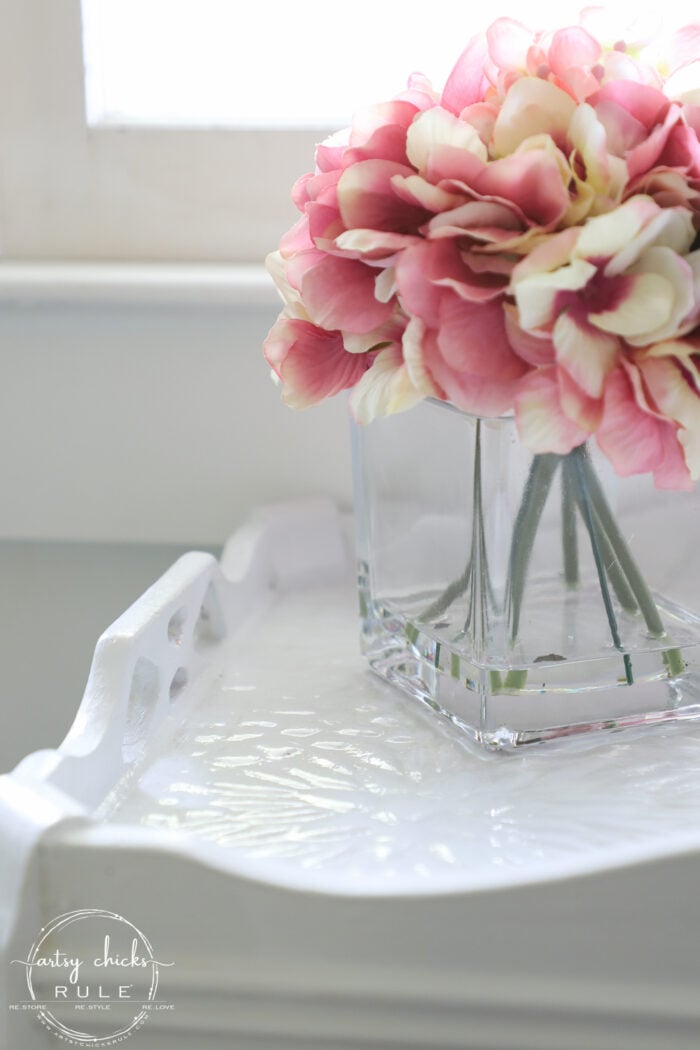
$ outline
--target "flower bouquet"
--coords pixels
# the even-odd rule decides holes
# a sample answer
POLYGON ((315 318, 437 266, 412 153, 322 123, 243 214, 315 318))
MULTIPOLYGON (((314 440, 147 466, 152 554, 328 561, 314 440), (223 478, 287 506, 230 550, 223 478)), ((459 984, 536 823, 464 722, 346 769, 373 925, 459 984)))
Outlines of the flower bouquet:
POLYGON ((700 715, 700 683, 695 666, 700 639, 698 559, 692 545, 678 565, 670 555, 697 526, 692 485, 700 472, 700 94, 700 23, 650 41, 609 33, 602 9, 590 8, 577 25, 540 33, 503 18, 468 43, 439 94, 422 75, 412 75, 404 92, 355 116, 352 128, 317 147, 315 171, 299 179, 292 193, 301 216, 267 264, 286 303, 263 348, 288 404, 302 408, 349 388, 354 432, 360 599, 365 645, 373 669, 448 714, 487 746, 508 746, 603 726, 619 726, 700 715))

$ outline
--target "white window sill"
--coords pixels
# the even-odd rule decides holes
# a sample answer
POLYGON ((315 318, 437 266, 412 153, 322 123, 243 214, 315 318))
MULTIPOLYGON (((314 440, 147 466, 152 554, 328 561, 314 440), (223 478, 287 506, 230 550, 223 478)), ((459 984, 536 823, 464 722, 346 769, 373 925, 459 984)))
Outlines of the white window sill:
POLYGON ((88 305, 97 303, 169 305, 211 305, 261 307, 273 307, 280 304, 279 296, 263 265, 230 264, 181 264, 25 262, 0 262, 0 303, 88 305))

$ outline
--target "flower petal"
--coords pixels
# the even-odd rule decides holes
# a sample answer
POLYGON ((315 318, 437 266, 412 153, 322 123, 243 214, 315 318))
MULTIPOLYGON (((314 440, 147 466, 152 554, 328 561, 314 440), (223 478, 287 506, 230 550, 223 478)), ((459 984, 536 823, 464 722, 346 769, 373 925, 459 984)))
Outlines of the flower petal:
POLYGON ((410 167, 387 160, 365 160, 351 165, 341 174, 337 190, 340 213, 346 228, 369 228, 407 233, 412 231, 429 217, 423 209, 404 202, 396 195, 391 182, 393 175, 405 176, 414 174, 410 167))
MULTIPOLYGON (((629 272, 633 274, 642 274, 657 275, 664 280, 671 291, 670 309, 666 322, 653 329, 646 329, 644 333, 637 337, 628 332, 627 339, 633 345, 645 345, 669 339, 682 333, 684 329, 684 322, 695 306, 695 294, 693 270, 687 261, 668 247, 657 246, 647 250, 638 262, 629 272)), ((685 330, 695 325, 693 320, 685 330)))
POLYGON ((329 332, 306 321, 281 315, 270 331, 264 343, 264 356, 283 384, 283 400, 292 407, 305 408, 354 385, 364 373, 370 362, 369 356, 350 354, 345 350, 340 332, 329 332))
POLYGON ((554 34, 548 53, 549 66, 556 75, 562 76, 573 67, 592 66, 598 61, 602 50, 599 42, 581 26, 574 26, 557 30, 554 34))
POLYGON ((506 334, 503 306, 500 301, 481 303, 468 302, 445 290, 440 306, 437 342, 440 351, 451 368, 476 376, 502 381, 517 378, 527 372, 527 366, 512 350, 506 334))
MULTIPOLYGON (((575 255, 582 258, 611 258, 627 248, 644 227, 659 216, 660 210, 651 198, 640 195, 629 199, 611 212, 591 218, 583 227, 574 250, 575 255)), ((632 257, 623 268, 635 261, 632 257)), ((622 272, 618 266, 614 272, 622 272)), ((609 267, 605 272, 612 272, 609 267)))
POLYGON ((418 115, 408 130, 406 145, 407 155, 410 162, 422 175, 426 172, 431 151, 434 146, 447 145, 473 153, 482 160, 487 160, 487 151, 476 129, 456 116, 450 111, 438 105, 418 115))
POLYGON ((392 304, 379 302, 374 295, 375 270, 361 262, 333 256, 324 256, 321 260, 303 274, 301 281, 301 298, 312 321, 327 330, 340 329, 361 333, 369 331, 388 320, 393 310, 392 304))
POLYGON ((484 74, 484 64, 488 55, 486 38, 482 33, 471 39, 457 61, 446 82, 441 99, 442 106, 458 115, 465 107, 483 100, 486 81, 484 74))
POLYGON ((677 422, 681 429, 678 436, 684 450, 685 459, 693 481, 700 477, 700 397, 676 362, 671 359, 646 359, 640 366, 644 380, 655 403, 667 419, 677 422))
POLYGON ((608 378, 605 389, 603 418, 596 435, 597 443, 620 476, 625 476, 652 471, 663 462, 665 450, 659 427, 664 423, 642 410, 637 403, 631 381, 623 368, 616 368, 608 378))
POLYGON ((597 429, 602 419, 603 407, 603 399, 589 397, 574 380, 565 368, 558 368, 557 376, 561 409, 567 417, 581 428, 591 433, 597 429))
POLYGON ((495 155, 502 157, 513 153, 521 143, 530 137, 542 133, 549 134, 558 144, 565 140, 567 130, 575 109, 575 103, 568 94, 549 82, 538 78, 524 77, 516 81, 510 89, 502 106, 494 128, 493 145, 495 155))
POLYGON ((360 424, 368 423, 377 417, 391 414, 409 409, 423 399, 424 394, 414 387, 404 362, 400 346, 393 345, 380 351, 369 369, 364 373, 352 392, 350 399, 350 406, 353 417, 360 424))
POLYGON ((565 415, 561 407, 556 367, 535 370, 521 381, 515 400, 515 417, 519 436, 525 446, 535 454, 548 453, 566 454, 586 440, 588 433, 565 415))
POLYGON ((518 322, 518 315, 517 308, 512 304, 504 302, 504 312, 507 337, 511 346, 519 356, 527 363, 533 366, 540 366, 555 363, 555 350, 551 337, 548 333, 540 332, 531 333, 521 328, 518 322))
POLYGON ((588 324, 575 318, 572 311, 561 313, 554 326, 553 339, 559 364, 565 369, 583 393, 596 400, 602 396, 606 376, 610 373, 615 364, 619 350, 619 339, 599 331, 588 324))
POLYGON ((511 18, 501 17, 492 23, 486 32, 489 54, 491 59, 499 69, 506 71, 524 71, 526 67, 526 62, 528 51, 533 42, 534 36, 533 32, 521 23, 511 18))
POLYGON ((656 273, 642 273, 616 279, 621 288, 624 288, 613 308, 596 313, 588 313, 590 323, 603 331, 616 334, 641 344, 651 341, 650 333, 668 328, 672 317, 675 298, 674 287, 666 277, 656 273))
POLYGON ((520 280, 514 281, 512 285, 519 313, 520 325, 527 330, 542 327, 553 323, 559 312, 559 300, 561 291, 576 291, 584 287, 596 273, 596 266, 582 259, 576 259, 571 263, 549 273, 532 273, 520 280))

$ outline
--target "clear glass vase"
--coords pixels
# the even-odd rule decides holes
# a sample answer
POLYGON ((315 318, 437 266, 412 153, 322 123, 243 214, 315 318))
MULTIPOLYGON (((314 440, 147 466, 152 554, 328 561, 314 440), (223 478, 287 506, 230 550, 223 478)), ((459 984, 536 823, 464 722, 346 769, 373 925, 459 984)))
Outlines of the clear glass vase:
POLYGON ((356 533, 363 646, 373 671, 445 714, 487 748, 504 748, 596 729, 619 728, 700 716, 700 614, 700 552, 696 540, 700 511, 696 494, 657 491, 650 476, 619 479, 592 443, 565 456, 533 456, 519 443, 513 418, 478 419, 441 402, 426 401, 411 411, 353 428, 356 533))

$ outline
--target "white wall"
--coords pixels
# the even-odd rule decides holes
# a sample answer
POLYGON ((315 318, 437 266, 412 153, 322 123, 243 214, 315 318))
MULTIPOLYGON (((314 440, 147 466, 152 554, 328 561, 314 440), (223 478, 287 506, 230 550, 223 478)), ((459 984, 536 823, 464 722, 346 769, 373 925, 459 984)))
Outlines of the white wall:
POLYGON ((133 280, 119 279, 131 271, 109 268, 89 286, 80 274, 41 270, 41 280, 30 267, 20 273, 0 267, 0 476, 2 491, 0 537, 220 544, 254 505, 309 494, 329 494, 347 508, 351 501, 347 402, 343 397, 300 414, 283 406, 261 355, 261 343, 280 306, 273 289, 248 277, 228 289, 205 268, 173 277, 173 269, 153 267, 148 281, 139 270, 133 280))

